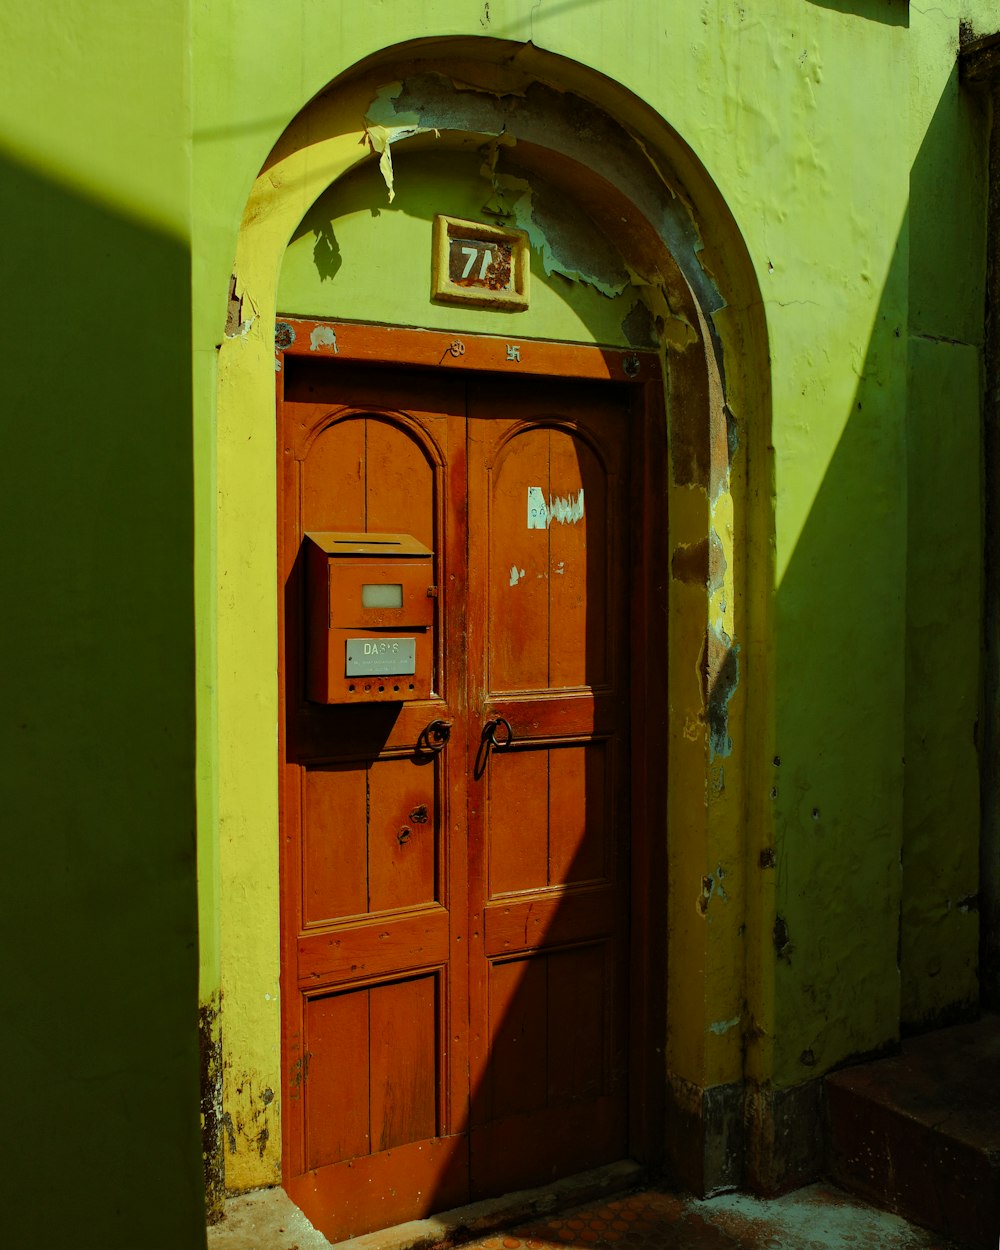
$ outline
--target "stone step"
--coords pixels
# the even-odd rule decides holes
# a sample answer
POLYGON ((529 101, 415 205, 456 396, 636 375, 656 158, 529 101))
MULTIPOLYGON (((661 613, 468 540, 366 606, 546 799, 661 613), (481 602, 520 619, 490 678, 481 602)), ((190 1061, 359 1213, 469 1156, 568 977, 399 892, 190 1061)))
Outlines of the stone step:
POLYGON ((841 1070, 827 1077, 826 1088, 830 1127, 830 1175, 837 1183, 883 1207, 978 1250, 997 1250, 1000 1243, 1000 1016, 990 1015, 970 1024, 943 1029, 906 1040, 897 1056, 841 1070))

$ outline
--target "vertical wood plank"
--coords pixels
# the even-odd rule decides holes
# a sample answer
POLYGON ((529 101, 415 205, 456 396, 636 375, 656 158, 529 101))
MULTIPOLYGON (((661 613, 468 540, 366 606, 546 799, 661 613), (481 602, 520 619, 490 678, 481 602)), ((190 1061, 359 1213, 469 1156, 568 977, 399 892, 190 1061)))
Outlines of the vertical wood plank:
POLYGON ((549 750, 541 748, 507 753, 495 752, 489 762, 489 807, 485 819, 489 880, 489 898, 509 892, 544 887, 548 882, 548 832, 549 750))
POLYGON ((306 1055, 302 1084, 304 1091, 306 1155, 306 1168, 317 1168, 346 1159, 368 1155, 371 1148, 369 1125, 369 990, 361 989, 306 1001, 305 1014, 306 1055))
POLYGON ((376 986, 370 990, 371 1032, 371 1121, 375 1138, 373 1149, 382 1150, 435 1137, 438 1130, 437 1101, 437 1069, 438 1039, 435 976, 424 977, 376 986))
POLYGON ((363 530, 365 513, 365 416, 351 416, 335 422, 320 432, 311 444, 303 464, 302 477, 301 530, 363 530))
POLYGON ((437 843, 440 835, 435 798, 436 761, 418 763, 408 756, 375 761, 369 770, 370 798, 368 847, 369 910, 376 912, 430 903, 436 899, 437 843))
POLYGON ((608 764, 606 742, 572 744, 550 749, 550 815, 548 884, 555 885, 607 879, 609 866, 607 862, 608 816, 606 769, 608 764))
MULTIPOLYGON (((528 488, 538 488, 547 498, 549 485, 549 430, 540 427, 516 433, 500 450, 491 475, 492 496, 489 517, 489 586, 488 681, 490 691, 544 688, 548 683, 548 643, 549 621, 548 582, 548 539, 546 529, 528 529, 528 488)), ((481 526, 488 518, 476 518, 481 526)))
POLYGON ((433 550, 435 546, 434 503, 434 471, 423 450, 406 427, 388 417, 371 415, 367 421, 366 434, 366 529, 371 532, 407 532, 433 550))
POLYGON ((524 959, 493 963, 490 968, 490 1096, 488 1113, 491 1120, 543 1108, 547 1099, 547 1028, 548 1022, 546 961, 544 956, 534 956, 524 959))
POLYGON ((303 921, 305 925, 368 912, 367 823, 367 773, 364 764, 348 764, 343 766, 313 767, 304 770, 302 893, 303 921))
POLYGON ((604 970, 606 949, 604 943, 550 954, 548 958, 548 1019, 548 1105, 561 1104, 593 1098, 606 1091, 605 1065, 606 1043, 606 1022, 610 1005, 604 970))
MULTIPOLYGON (((601 685, 607 680, 606 648, 607 644, 608 491, 604 469, 585 440, 559 428, 551 432, 551 480, 548 536, 550 572, 550 687, 557 688, 601 685)), ((613 556, 620 561, 622 554, 616 551, 613 556)))

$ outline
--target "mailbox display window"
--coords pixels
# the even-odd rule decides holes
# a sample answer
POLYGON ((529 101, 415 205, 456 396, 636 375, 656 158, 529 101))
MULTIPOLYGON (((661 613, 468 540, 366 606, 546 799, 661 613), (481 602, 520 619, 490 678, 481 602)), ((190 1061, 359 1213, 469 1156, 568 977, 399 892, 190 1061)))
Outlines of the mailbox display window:
POLYGON ((410 535, 365 533, 315 532, 306 535, 307 613, 308 631, 306 689, 309 700, 329 704, 381 701, 394 702, 430 697, 432 692, 436 595, 433 573, 433 552, 410 535))
POLYGON ((363 608, 378 608, 399 609, 403 608, 403 588, 401 583, 362 583, 361 595, 363 608))

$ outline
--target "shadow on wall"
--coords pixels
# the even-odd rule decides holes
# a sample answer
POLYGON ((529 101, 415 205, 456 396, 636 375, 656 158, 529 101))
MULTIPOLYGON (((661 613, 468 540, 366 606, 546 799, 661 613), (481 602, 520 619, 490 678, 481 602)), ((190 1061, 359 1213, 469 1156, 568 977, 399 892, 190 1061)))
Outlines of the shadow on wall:
MULTIPOLYGON (((777 590, 776 704, 782 710, 772 782, 779 864, 776 926, 778 1083, 793 1084, 848 1058, 893 1044, 902 1028, 928 1026, 976 1011, 978 784, 975 739, 979 684, 980 554, 980 352, 982 325, 983 186, 975 173, 986 153, 973 105, 958 93, 956 77, 948 83, 910 174, 910 207, 900 227, 879 308, 840 435, 777 590), (853 1007, 847 1012, 843 996, 847 968, 853 1007)), ((795 490, 795 449, 809 436, 812 387, 824 385, 822 345, 810 343, 804 321, 796 422, 777 476, 779 519, 784 490, 795 490)))
POLYGON ((904 813, 902 959, 904 1028, 949 1023, 976 1010, 977 930, 1000 891, 996 862, 981 882, 977 858, 980 826, 977 723, 980 712, 982 549, 981 436, 988 128, 983 101, 959 87, 958 66, 953 65, 911 171, 909 275, 908 496, 906 780, 904 813))
POLYGON ((807 0, 811 4, 843 14, 851 14, 888 25, 909 27, 909 0, 807 0))
POLYGON ((193 523, 189 253, 181 243, 6 160, 0 178, 8 239, 3 282, 11 327, 0 467, 7 525, 5 599, 0 628, 5 663, 3 740, 7 894, 3 914, 6 1055, 5 1130, 12 1145, 4 1170, 4 1223, 11 1245, 44 1241, 82 1246, 172 1248, 205 1244, 198 1122, 197 975, 194 812, 193 523))

